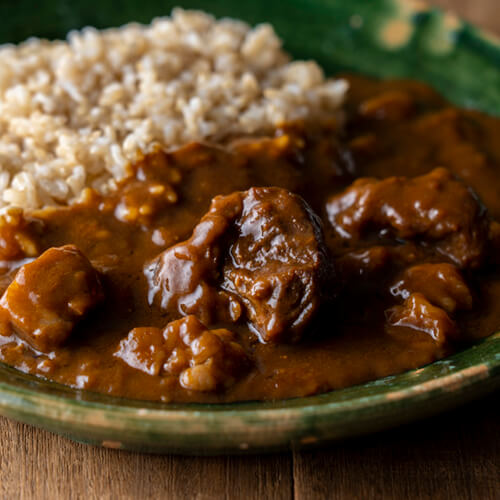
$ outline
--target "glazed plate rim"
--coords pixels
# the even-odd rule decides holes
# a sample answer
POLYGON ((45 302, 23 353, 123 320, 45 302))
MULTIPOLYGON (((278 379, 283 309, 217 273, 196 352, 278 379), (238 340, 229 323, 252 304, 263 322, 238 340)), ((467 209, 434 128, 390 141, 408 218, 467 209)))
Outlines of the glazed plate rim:
POLYGON ((500 387, 500 332, 467 349, 447 358, 408 372, 379 379, 364 384, 319 395, 274 402, 243 402, 224 404, 180 404, 154 403, 111 397, 85 391, 79 391, 51 382, 44 382, 4 365, 3 370, 18 378, 17 384, 0 382, 0 414, 68 436, 75 440, 108 447, 157 453, 210 454, 273 451, 290 448, 299 448, 381 430, 434 414, 485 395, 500 387), (432 374, 437 367, 444 372, 439 377, 432 374), (363 395, 355 395, 360 389, 371 391, 363 395), (471 353, 477 360, 471 364, 468 360, 471 353), (400 383, 401 387, 395 390, 394 385, 400 383))

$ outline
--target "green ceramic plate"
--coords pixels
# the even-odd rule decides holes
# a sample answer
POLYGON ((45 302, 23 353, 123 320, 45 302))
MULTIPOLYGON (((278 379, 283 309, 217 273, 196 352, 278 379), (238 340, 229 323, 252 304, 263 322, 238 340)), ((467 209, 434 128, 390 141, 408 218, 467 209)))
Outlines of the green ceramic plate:
MULTIPOLYGON (((225 405, 169 405, 131 401, 87 393, 40 381, 3 365, 0 369, 0 414, 36 425, 80 441, 112 447, 155 452, 174 452, 200 454, 273 450, 314 444, 375 431, 448 409, 494 390, 500 386, 500 333, 447 359, 410 372, 318 396, 275 403, 245 403, 225 405)), ((286 48, 296 57, 317 59, 329 73, 345 69, 378 76, 404 76, 427 81, 457 103, 500 115, 500 43, 471 26, 437 10, 423 8, 421 2, 394 0, 274 0, 239 2, 232 0, 179 0, 181 6, 208 10, 219 16, 233 16, 255 23, 265 21, 271 22, 286 42, 286 48)), ((176 1, 101 0, 97 2, 56 0, 52 1, 26 0, 0 3, 0 41, 17 42, 30 36, 61 37, 69 30, 87 25, 103 27, 122 24, 131 20, 149 22, 153 17, 169 13, 176 1)))

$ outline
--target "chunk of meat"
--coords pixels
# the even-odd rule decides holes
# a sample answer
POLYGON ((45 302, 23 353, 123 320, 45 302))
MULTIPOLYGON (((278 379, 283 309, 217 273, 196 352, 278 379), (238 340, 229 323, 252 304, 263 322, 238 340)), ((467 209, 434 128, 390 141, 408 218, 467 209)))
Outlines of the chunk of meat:
POLYGON ((345 281, 349 281, 355 278, 363 278, 367 276, 373 277, 383 272, 391 262, 393 255, 390 248, 382 246, 376 246, 368 248, 350 251, 338 258, 337 266, 339 274, 345 281))
POLYGON ((145 268, 145 273, 149 283, 149 302, 157 301, 161 308, 185 315, 195 314, 205 325, 220 321, 237 321, 241 315, 241 304, 237 299, 220 288, 223 277, 222 269, 227 252, 227 234, 231 231, 232 225, 242 211, 242 196, 238 193, 230 198, 232 203, 226 203, 222 206, 221 200, 229 197, 217 197, 212 203, 211 209, 201 220, 195 228, 190 238, 164 251, 145 268))
POLYGON ((328 217, 336 233, 342 238, 350 240, 357 240, 374 230, 385 237, 388 232, 397 238, 408 240, 415 240, 432 246, 437 252, 446 256, 462 268, 479 266, 484 256, 488 237, 489 221, 485 210, 473 192, 461 182, 455 179, 449 171, 443 168, 437 168, 428 174, 410 179, 403 177, 393 177, 382 180, 367 178, 358 179, 344 192, 331 198, 327 204, 328 217))
POLYGON ((457 327, 455 323, 444 310, 431 304, 421 293, 414 293, 407 298, 403 305, 396 306, 386 311, 387 331, 390 334, 405 340, 412 344, 424 344, 430 341, 438 347, 444 348, 450 339, 456 339, 458 335, 457 327))
POLYGON ((359 108, 359 114, 364 118, 371 119, 395 121, 401 121, 410 117, 416 109, 415 102, 412 96, 407 92, 400 90, 393 90, 384 92, 361 102, 359 108))
POLYGON ((231 385, 246 372, 249 366, 249 360, 242 347, 234 339, 233 333, 225 329, 208 330, 196 317, 191 315, 169 323, 163 330, 153 327, 135 328, 123 339, 114 355, 122 360, 130 366, 153 376, 173 377, 183 388, 194 391, 209 392, 225 388, 231 385))
POLYGON ((365 248, 353 249, 339 255, 336 260, 336 268, 339 278, 344 282, 357 286, 362 282, 366 284, 367 280, 372 282, 371 284, 380 288, 380 280, 385 281, 392 278, 398 270, 407 266, 417 261, 424 256, 421 249, 411 242, 404 245, 392 246, 386 246, 378 245, 365 248))
POLYGON ((48 352, 61 345, 69 336, 76 324, 91 309, 104 298, 98 274, 84 255, 73 244, 57 248, 50 248, 34 261, 21 267, 0 300, 0 314, 17 335, 39 351, 48 352))
POLYGON ((321 286, 331 271, 323 241, 320 221, 301 198, 281 188, 253 188, 247 191, 214 198, 209 211, 196 227, 190 239, 163 252, 146 270, 150 283, 150 302, 156 298, 164 309, 175 309, 182 314, 195 314, 206 322, 212 321, 215 311, 225 310, 234 322, 240 317, 243 306, 248 318, 261 341, 297 341, 322 301, 321 286))
POLYGON ((230 258, 224 268, 224 288, 236 294, 245 304, 248 316, 264 341, 277 341, 285 334, 288 341, 296 341, 318 308, 322 299, 321 286, 325 281, 329 266, 324 247, 320 221, 302 199, 284 190, 276 188, 253 188, 246 193, 243 200, 243 211, 236 225, 238 233, 229 250, 230 258))
POLYGON ((424 114, 416 120, 408 134, 415 141, 422 141, 427 143, 425 150, 430 151, 436 162, 448 168, 474 190, 496 218, 500 218, 500 212, 497 207, 500 193, 498 185, 498 171, 494 158, 489 151, 487 129, 479 126, 474 115, 454 108, 445 108, 432 113, 424 114))
POLYGON ((443 309, 449 313, 453 313, 457 310, 471 310, 473 301, 472 295, 460 272, 454 265, 447 263, 426 263, 408 268, 402 274, 390 288, 392 294, 406 299, 412 294, 417 292, 423 294, 429 302, 443 309))

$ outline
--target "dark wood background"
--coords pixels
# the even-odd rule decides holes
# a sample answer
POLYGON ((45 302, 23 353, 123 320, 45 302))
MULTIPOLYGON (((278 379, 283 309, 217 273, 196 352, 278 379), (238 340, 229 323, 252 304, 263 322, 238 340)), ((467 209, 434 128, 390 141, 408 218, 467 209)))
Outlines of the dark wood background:
MULTIPOLYGON (((435 418, 376 435, 331 445, 324 450, 261 456, 205 458, 143 455, 82 445, 23 424, 0 418, 0 499, 118 498, 219 499, 365 499, 376 498, 401 500, 406 499, 500 499, 500 434, 498 420, 500 407, 498 394, 435 418)), ((500 0, 434 0, 434 4, 452 9, 472 21, 500 34, 500 0)))

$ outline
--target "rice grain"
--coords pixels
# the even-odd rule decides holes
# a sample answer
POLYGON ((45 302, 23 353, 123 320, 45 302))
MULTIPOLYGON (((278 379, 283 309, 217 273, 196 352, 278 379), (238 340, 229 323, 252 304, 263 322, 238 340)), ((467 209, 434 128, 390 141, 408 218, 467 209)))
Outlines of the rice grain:
POLYGON ((44 206, 70 203, 79 197, 86 187, 92 187, 102 193, 109 192, 129 171, 128 166, 142 152, 148 152, 156 143, 168 149, 193 141, 222 141, 226 136, 268 133, 282 122, 300 119, 311 120, 340 113, 347 84, 341 80, 326 80, 320 67, 312 61, 290 61, 272 27, 266 24, 252 28, 243 22, 229 19, 216 20, 203 12, 174 9, 170 17, 156 19, 149 25, 129 24, 119 28, 100 31, 91 28, 70 32, 66 41, 29 40, 17 46, 5 45, 0 48, 0 207, 38 208, 44 206))

